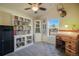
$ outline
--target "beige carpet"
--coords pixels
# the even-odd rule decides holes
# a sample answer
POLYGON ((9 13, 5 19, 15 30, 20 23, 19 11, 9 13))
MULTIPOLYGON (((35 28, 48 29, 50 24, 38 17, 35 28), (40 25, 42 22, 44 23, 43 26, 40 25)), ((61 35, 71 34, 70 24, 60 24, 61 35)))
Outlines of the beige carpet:
POLYGON ((63 53, 59 52, 55 47, 54 45, 46 43, 36 43, 30 46, 15 52, 10 53, 5 56, 63 56, 63 53))

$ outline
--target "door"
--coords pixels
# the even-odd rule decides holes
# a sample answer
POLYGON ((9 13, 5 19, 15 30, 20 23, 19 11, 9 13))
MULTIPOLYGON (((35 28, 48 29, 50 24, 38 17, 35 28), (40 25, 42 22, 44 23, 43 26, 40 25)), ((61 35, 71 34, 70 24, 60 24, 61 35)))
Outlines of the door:
POLYGON ((40 42, 41 40, 41 20, 35 20, 34 23, 34 38, 35 42, 40 42))

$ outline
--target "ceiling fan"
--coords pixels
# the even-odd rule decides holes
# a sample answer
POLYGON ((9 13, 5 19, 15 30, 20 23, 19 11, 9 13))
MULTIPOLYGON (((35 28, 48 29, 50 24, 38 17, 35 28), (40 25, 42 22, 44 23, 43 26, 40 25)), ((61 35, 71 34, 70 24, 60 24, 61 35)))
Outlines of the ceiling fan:
POLYGON ((32 6, 30 8, 26 8, 23 10, 29 10, 31 9, 35 12, 33 13, 37 13, 38 10, 46 11, 46 8, 44 8, 40 6, 42 3, 27 3, 32 6))

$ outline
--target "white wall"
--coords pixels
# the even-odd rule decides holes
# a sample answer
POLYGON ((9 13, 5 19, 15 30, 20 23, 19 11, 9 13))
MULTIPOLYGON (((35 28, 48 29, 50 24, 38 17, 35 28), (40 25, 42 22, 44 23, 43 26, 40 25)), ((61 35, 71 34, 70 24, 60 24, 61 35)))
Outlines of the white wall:
POLYGON ((0 11, 0 25, 8 25, 12 26, 12 15, 9 13, 2 11, 0 11))
POLYGON ((0 8, 0 25, 9 25, 13 26, 12 21, 13 23, 13 18, 15 15, 21 17, 25 18, 29 18, 32 19, 32 17, 30 17, 26 14, 21 12, 18 12, 18 10, 12 10, 7 8, 1 7, 0 8))

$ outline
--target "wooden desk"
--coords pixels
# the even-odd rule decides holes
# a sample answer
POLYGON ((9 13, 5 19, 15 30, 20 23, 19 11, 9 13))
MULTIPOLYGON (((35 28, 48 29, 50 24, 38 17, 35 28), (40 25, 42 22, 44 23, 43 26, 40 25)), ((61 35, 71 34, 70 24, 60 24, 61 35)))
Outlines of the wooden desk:
POLYGON ((64 46, 65 48, 64 48, 64 51, 66 55, 71 55, 71 56, 79 55, 79 51, 78 51, 79 50, 79 34, 77 33, 72 32, 72 34, 68 34, 68 32, 62 33, 63 32, 60 33, 56 36, 56 47, 59 48, 62 50, 61 46, 59 46, 61 44, 58 41, 60 40, 61 41, 65 43, 64 45, 62 44, 62 46, 64 46), (59 47, 58 46, 59 46, 59 47))

